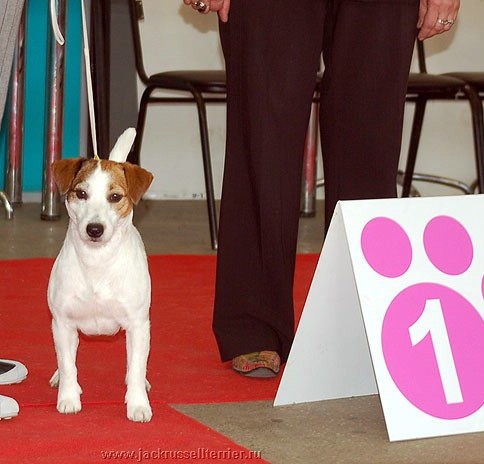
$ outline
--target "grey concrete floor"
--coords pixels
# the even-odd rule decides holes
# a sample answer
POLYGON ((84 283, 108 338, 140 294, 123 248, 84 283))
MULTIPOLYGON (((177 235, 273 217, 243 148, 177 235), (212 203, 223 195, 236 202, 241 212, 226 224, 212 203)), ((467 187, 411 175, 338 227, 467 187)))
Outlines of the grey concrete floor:
MULTIPOLYGON (((480 433, 394 443, 389 442, 378 396, 368 396, 273 408, 271 402, 251 402, 199 405, 177 405, 177 409, 225 435, 250 450, 261 451, 262 459, 275 464, 338 464, 484 464, 484 434, 480 433)), ((205 202, 201 201, 143 201, 135 211, 135 223, 142 234, 148 254, 213 254, 210 245, 205 202)), ((9 221, 0 216, 0 259, 14 259, 45 256, 54 258, 60 249, 67 224, 66 213, 57 221, 40 221, 40 204, 25 204, 15 210, 14 219, 9 221)), ((318 201, 316 217, 301 219, 298 249, 299 253, 317 253, 321 250, 323 225, 322 204, 318 201)))

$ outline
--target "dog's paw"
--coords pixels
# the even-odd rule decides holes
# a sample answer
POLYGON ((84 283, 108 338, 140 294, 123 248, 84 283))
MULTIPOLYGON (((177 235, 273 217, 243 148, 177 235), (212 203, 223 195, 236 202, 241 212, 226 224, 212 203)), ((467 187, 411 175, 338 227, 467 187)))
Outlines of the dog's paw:
POLYGON ((66 414, 76 414, 81 411, 82 405, 81 407, 81 402, 79 398, 66 398, 62 399, 59 399, 57 403, 57 409, 59 413, 66 414))
POLYGON ((127 407, 127 415, 128 419, 137 422, 149 422, 152 417, 152 410, 149 404, 144 405, 138 404, 134 405, 128 404, 127 407))
POLYGON ((57 388, 59 384, 59 373, 57 369, 52 376, 49 381, 49 385, 53 388, 57 388))

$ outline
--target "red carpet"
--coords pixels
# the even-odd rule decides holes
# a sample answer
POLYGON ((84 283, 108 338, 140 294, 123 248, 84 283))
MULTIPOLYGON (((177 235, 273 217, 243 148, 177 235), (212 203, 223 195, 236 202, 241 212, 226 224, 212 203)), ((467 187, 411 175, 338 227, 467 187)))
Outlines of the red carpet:
MULTIPOLYGON (((255 462, 236 454, 248 452, 221 435, 171 409, 168 404, 227 402, 274 399, 279 379, 267 380, 246 379, 233 373, 229 365, 220 363, 211 327, 215 266, 215 256, 155 256, 149 258, 153 289, 151 314, 152 337, 148 376, 152 386, 150 394, 154 415, 150 424, 134 424, 126 419, 124 402, 125 348, 124 334, 106 338, 81 338, 78 356, 79 382, 83 389, 83 410, 77 416, 62 416, 55 411, 56 391, 48 387, 48 381, 56 367, 46 296, 47 283, 53 259, 41 259, 0 262, 0 357, 16 359, 25 363, 29 370, 29 379, 18 385, 0 387, 0 394, 14 397, 21 405, 21 414, 13 420, 0 422, 2 447, 0 462, 32 463, 41 462, 100 462, 111 459, 177 460, 191 458, 192 462, 209 462, 215 460, 206 453, 219 452, 219 462, 255 462), (132 452, 136 455, 104 455, 108 452, 132 452), (180 453, 168 459, 170 453, 180 453)), ((317 255, 300 255, 297 262, 295 291, 296 315, 300 314, 317 261, 317 255)))

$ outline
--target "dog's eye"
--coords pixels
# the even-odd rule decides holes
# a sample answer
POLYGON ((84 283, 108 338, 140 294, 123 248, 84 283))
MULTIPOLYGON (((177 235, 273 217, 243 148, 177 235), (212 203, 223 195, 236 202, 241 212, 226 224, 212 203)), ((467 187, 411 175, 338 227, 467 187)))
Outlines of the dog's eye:
POLYGON ((76 190, 75 192, 78 199, 82 200, 86 200, 88 197, 87 193, 83 190, 76 190))
POLYGON ((108 200, 110 203, 118 203, 124 197, 120 194, 116 193, 111 193, 113 194, 109 195, 108 200))

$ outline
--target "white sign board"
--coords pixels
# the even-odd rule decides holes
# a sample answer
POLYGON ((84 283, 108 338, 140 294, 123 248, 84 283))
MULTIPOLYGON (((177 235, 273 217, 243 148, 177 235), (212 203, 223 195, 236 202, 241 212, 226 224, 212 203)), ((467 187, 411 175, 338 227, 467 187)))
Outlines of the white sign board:
POLYGON ((349 201, 338 203, 316 270, 296 336, 274 404, 279 405, 371 394, 379 392, 390 440, 398 440, 484 431, 484 195, 446 197, 349 201))

